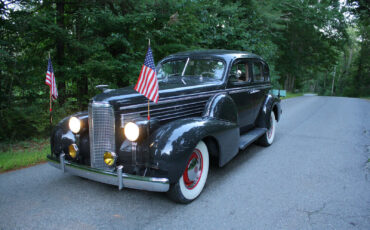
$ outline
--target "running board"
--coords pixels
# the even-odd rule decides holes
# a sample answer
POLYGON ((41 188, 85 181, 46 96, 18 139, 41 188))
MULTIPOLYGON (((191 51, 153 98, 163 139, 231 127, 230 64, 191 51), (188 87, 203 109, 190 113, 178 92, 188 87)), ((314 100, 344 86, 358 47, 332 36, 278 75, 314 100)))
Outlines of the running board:
POLYGON ((240 150, 244 150, 245 148, 256 140, 264 134, 266 133, 267 129, 265 128, 256 128, 240 136, 240 141, 239 148, 240 150))

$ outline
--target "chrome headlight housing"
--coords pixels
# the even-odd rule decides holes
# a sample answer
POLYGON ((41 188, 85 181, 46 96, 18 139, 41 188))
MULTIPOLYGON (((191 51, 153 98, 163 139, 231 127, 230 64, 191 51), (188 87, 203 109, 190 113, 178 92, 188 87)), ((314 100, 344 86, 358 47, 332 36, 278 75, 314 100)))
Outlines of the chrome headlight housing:
POLYGON ((73 133, 77 134, 81 129, 81 120, 76 117, 71 117, 69 120, 69 128, 73 133))
POLYGON ((133 142, 138 140, 140 134, 140 130, 139 126, 135 123, 131 122, 128 122, 124 127, 124 133, 126 137, 128 140, 133 142))

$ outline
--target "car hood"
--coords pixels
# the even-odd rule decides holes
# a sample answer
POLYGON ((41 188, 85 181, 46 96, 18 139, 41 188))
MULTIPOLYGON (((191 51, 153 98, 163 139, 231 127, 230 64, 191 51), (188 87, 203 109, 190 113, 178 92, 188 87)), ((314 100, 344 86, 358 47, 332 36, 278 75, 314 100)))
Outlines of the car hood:
MULTIPOLYGON (((210 82, 199 84, 199 82, 193 84, 188 82, 186 85, 177 83, 169 83, 159 82, 159 102, 169 99, 178 98, 179 102, 184 96, 190 96, 194 94, 198 94, 207 93, 207 92, 217 90, 222 88, 221 84, 208 83, 210 82)), ((116 107, 128 106, 130 105, 147 103, 148 99, 144 96, 134 90, 134 86, 130 86, 122 88, 111 90, 107 90, 106 92, 99 94, 92 98, 92 102, 107 102, 116 107)))

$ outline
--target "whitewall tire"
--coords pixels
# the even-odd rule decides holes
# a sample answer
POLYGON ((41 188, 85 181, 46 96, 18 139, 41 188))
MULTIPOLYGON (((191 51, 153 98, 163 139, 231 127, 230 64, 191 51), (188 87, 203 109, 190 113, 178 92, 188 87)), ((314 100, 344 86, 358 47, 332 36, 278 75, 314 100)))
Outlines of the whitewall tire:
POLYGON ((270 127, 264 135, 258 140, 258 144, 265 146, 268 146, 272 144, 274 140, 276 130, 277 126, 277 122, 275 118, 275 115, 273 111, 271 111, 270 120, 271 127, 270 125, 270 127))
POLYGON ((201 140, 190 155, 183 173, 178 182, 172 185, 168 193, 171 198, 175 201, 181 203, 188 203, 192 201, 198 197, 202 191, 205 185, 207 179, 209 168, 209 155, 207 145, 201 140))

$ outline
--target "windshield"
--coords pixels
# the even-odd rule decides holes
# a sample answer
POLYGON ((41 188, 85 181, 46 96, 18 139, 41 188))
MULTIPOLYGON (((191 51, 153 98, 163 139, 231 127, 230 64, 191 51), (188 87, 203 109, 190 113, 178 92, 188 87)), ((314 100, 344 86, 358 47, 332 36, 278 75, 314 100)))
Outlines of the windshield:
POLYGON ((212 59, 203 59, 189 58, 180 59, 170 60, 165 62, 158 65, 156 69, 158 79, 164 81, 180 81, 184 84, 187 84, 188 81, 194 82, 217 81, 221 81, 225 66, 224 62, 220 60, 212 59))

